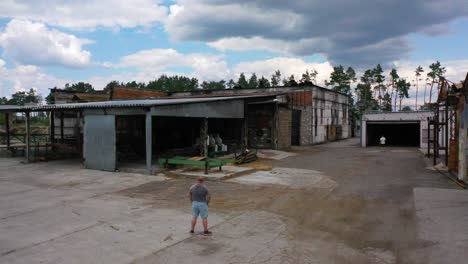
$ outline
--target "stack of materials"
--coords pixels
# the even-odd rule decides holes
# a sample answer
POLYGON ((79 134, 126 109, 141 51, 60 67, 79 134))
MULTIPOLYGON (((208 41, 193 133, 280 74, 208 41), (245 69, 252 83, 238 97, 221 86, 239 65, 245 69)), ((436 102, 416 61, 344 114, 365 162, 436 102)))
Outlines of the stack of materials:
POLYGON ((252 162, 257 160, 257 157, 256 152, 251 151, 247 149, 245 151, 238 156, 236 158, 236 164, 242 164, 252 162))

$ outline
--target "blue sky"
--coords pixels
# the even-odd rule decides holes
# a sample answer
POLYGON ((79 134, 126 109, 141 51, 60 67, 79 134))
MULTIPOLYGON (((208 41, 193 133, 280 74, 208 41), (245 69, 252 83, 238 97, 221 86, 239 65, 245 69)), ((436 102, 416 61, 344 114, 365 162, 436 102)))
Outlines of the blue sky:
POLYGON ((147 82, 162 74, 181 74, 196 77, 200 80, 236 79, 241 72, 269 76, 278 68, 286 77, 294 73, 297 77, 309 68, 319 71, 318 83, 323 84, 335 65, 353 66, 358 72, 381 63, 387 72, 393 67, 397 68, 403 77, 412 78, 412 72, 417 65, 426 66, 438 59, 447 69, 447 77, 457 81, 465 75, 468 69, 468 2, 461 0, 431 1, 417 0, 409 2, 401 0, 376 2, 372 0, 350 1, 331 0, 326 2, 299 0, 287 3, 279 0, 259 0, 254 2, 243 0, 181 0, 169 1, 147 0, 90 0, 76 1, 54 0, 48 1, 13 0, 0 3, 0 96, 7 96, 16 91, 33 88, 45 96, 49 87, 62 87, 65 83, 83 81, 92 83, 97 89, 102 89, 110 80, 147 82))

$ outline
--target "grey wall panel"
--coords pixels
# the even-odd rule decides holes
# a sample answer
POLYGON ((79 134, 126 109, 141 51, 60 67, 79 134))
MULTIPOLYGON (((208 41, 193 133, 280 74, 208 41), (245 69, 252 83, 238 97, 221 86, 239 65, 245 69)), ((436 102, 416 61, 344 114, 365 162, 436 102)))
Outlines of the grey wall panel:
POLYGON ((224 101, 204 103, 194 103, 181 105, 159 106, 152 108, 152 114, 156 116, 188 117, 209 118, 244 118, 244 100, 233 100, 231 101, 224 101))
POLYGON ((84 148, 85 168, 108 171, 116 171, 116 144, 115 121, 115 116, 111 115, 85 115, 84 136, 84 148))

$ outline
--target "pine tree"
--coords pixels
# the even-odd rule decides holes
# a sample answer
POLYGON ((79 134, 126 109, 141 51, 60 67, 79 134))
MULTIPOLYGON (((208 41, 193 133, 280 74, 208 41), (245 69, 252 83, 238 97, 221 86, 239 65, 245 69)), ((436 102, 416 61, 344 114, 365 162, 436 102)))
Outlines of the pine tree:
POLYGON ((339 66, 332 68, 334 69, 332 73, 330 75, 330 81, 325 82, 327 86, 333 86, 332 90, 339 92, 351 95, 351 82, 355 82, 356 80, 356 75, 354 69, 350 67, 345 71, 343 66, 339 64, 339 66))
POLYGON ((236 83, 232 80, 234 79, 230 79, 226 85, 228 89, 233 89, 236 85, 236 83))
POLYGON ((249 80, 248 87, 248 88, 253 89, 258 88, 258 81, 257 77, 255 73, 252 73, 252 74, 249 80))
POLYGON ((409 98, 409 89, 411 86, 411 84, 404 79, 399 79, 396 84, 399 98, 400 98, 399 111, 403 110, 402 109, 402 100, 405 98, 409 98))
POLYGON ((385 76, 383 74, 383 70, 380 64, 378 64, 373 70, 373 76, 376 84, 377 85, 373 88, 378 91, 378 101, 380 106, 382 105, 381 102, 383 97, 382 96, 383 93, 385 92, 386 88, 383 84, 385 80, 385 76))
POLYGON ((419 85, 419 81, 423 79, 420 79, 421 73, 425 72, 421 66, 418 66, 415 71, 416 85, 416 96, 415 101, 416 99, 415 106, 415 110, 418 110, 418 95, 419 85))
POLYGON ((268 79, 267 79, 263 76, 259 79, 258 83, 258 87, 261 88, 263 88, 270 87, 270 83, 268 79))
POLYGON ((244 73, 241 73, 237 82, 237 86, 238 84, 239 88, 244 89, 249 88, 249 83, 247 81, 244 73))
POLYGON ((279 86, 281 82, 281 72, 278 70, 277 69, 273 75, 272 74, 271 81, 271 86, 276 87, 274 86, 279 86))
POLYGON ((396 109, 396 108, 398 93, 396 90, 396 83, 399 79, 399 76, 396 69, 392 69, 390 73, 390 86, 392 87, 391 96, 391 100, 393 99, 393 95, 395 95, 394 104, 394 108, 392 109, 396 109))
POLYGON ((443 77, 446 71, 445 67, 442 67, 440 62, 438 60, 437 62, 432 64, 429 66, 430 70, 431 71, 427 73, 427 78, 430 82, 430 88, 429 99, 428 103, 431 103, 432 99, 432 93, 434 84, 439 82, 441 76, 442 77, 443 77))

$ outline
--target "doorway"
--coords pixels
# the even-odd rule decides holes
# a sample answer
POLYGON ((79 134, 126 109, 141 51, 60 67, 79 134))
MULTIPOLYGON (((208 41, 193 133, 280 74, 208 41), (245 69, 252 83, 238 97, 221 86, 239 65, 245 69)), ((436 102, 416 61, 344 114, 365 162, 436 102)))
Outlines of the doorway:
POLYGON ((296 146, 300 145, 300 138, 301 118, 301 110, 292 110, 292 123, 291 140, 291 144, 296 146))

